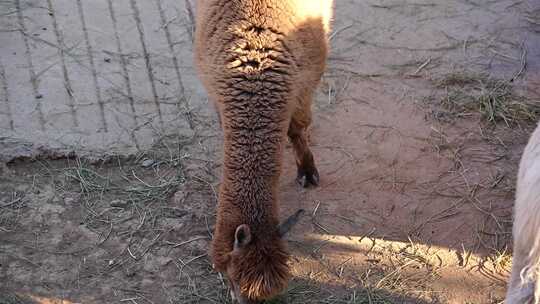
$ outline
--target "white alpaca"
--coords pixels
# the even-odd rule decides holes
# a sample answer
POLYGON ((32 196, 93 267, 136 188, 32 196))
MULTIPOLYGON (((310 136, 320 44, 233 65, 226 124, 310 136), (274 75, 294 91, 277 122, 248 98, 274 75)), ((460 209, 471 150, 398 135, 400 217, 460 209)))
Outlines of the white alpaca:
POLYGON ((516 194, 514 226, 513 227, 514 243, 513 266, 505 303, 508 304, 536 304, 540 303, 540 283, 538 279, 540 272, 540 152, 540 125, 534 132, 529 141, 525 149, 520 165, 518 176, 516 194))

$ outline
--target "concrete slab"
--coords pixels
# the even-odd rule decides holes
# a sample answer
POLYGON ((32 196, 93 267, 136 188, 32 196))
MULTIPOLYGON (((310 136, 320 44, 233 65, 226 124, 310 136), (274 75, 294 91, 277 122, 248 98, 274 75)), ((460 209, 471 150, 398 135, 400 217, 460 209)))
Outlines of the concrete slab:
POLYGON ((204 94, 194 74, 191 57, 192 26, 189 2, 165 0, 138 1, 134 0, 97 0, 93 1, 75 0, 15 0, 0 3, 0 151, 0 159, 5 161, 14 157, 51 151, 62 153, 72 151, 85 155, 116 153, 128 154, 149 147, 158 136, 177 132, 190 133, 189 111, 204 99, 204 94))

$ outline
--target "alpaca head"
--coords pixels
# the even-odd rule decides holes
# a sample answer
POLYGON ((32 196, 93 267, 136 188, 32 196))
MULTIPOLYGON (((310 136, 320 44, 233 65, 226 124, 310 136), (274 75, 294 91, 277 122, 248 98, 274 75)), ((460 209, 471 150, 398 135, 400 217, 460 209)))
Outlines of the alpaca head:
POLYGON ((242 224, 236 227, 234 234, 234 239, 232 251, 225 253, 218 269, 227 276, 231 292, 231 296, 241 304, 261 303, 261 301, 274 297, 286 288, 290 275, 287 262, 289 256, 283 239, 285 235, 298 220, 303 210, 299 210, 277 227, 261 227, 253 228, 246 224, 242 224))

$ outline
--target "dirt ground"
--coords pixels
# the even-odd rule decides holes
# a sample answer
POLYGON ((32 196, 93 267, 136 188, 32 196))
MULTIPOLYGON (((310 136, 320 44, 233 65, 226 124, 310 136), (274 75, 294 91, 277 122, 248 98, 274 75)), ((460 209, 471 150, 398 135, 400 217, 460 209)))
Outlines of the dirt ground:
MULTIPOLYGON (((309 211, 289 235, 293 276, 288 291, 268 303, 502 303, 511 262, 511 220, 516 171, 521 152, 540 115, 540 5, 539 1, 493 0, 367 1, 337 0, 328 67, 315 102, 311 144, 321 176, 321 185, 314 189, 301 189, 294 181, 295 169, 291 146, 286 149, 280 199, 283 218, 301 207, 309 211)), ((220 172, 221 136, 215 115, 207 106, 191 110, 195 132, 178 132, 151 138, 151 145, 131 155, 120 154, 101 160, 80 158, 75 155, 53 159, 49 157, 16 158, 0 166, 0 304, 35 303, 231 303, 222 276, 212 271, 207 251, 212 234, 220 172)), ((207 102, 202 95, 192 103, 203 105, 207 102)), ((174 22, 190 21, 188 14, 174 22)))

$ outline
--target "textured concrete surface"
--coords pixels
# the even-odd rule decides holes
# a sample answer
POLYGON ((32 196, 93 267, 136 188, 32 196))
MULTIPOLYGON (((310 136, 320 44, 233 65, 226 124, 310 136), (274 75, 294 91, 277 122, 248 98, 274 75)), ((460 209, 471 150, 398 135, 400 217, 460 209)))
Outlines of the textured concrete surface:
POLYGON ((0 155, 5 159, 15 156, 66 151, 96 154, 116 152, 128 153, 149 147, 156 138, 175 132, 189 132, 189 111, 195 106, 194 102, 203 100, 203 92, 191 68, 191 45, 192 35, 191 8, 187 1, 157 0, 138 1, 134 0, 14 0, 0 2, 0 155))

